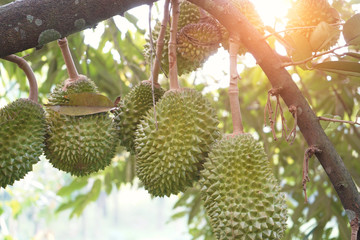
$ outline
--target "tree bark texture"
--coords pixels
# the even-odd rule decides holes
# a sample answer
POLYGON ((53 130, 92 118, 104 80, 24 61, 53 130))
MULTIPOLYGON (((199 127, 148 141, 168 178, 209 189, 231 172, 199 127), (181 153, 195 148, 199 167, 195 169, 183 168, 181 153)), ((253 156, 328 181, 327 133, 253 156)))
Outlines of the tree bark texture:
POLYGON ((223 24, 231 34, 237 35, 248 50, 253 55, 271 83, 273 88, 281 88, 280 94, 284 101, 288 107, 294 106, 297 110, 298 120, 298 126, 309 146, 315 146, 321 150, 321 153, 315 153, 318 159, 323 167, 334 187, 347 213, 355 213, 358 217, 360 214, 360 196, 350 174, 346 168, 341 158, 328 138, 320 125, 318 118, 312 110, 300 91, 285 68, 281 67, 282 62, 276 53, 266 42, 261 34, 249 23, 244 15, 240 13, 230 0, 188 0, 202 8, 211 14, 223 24))
MULTIPOLYGON (((330 179, 348 215, 360 216, 360 196, 354 183, 342 160, 320 125, 317 117, 309 105, 285 68, 281 67, 282 62, 279 57, 270 47, 259 33, 233 5, 231 0, 188 0, 206 10, 216 18, 235 36, 239 37, 243 43, 254 57, 267 76, 273 87, 281 89, 280 94, 288 107, 297 107, 298 125, 309 146, 315 146, 323 151, 316 155, 330 179)), ((39 0, 22 0, 0 7, 0 57, 35 47, 39 47, 46 43, 96 25, 100 21, 118 14, 122 14, 127 10, 138 5, 154 2, 158 0, 39 0)))
POLYGON ((116 15, 121 15, 129 9, 144 4, 150 4, 157 0, 63 0, 19 0, 0 7, 0 57, 2 57, 28 49, 36 47, 38 48, 47 43, 94 26, 101 21, 116 15))

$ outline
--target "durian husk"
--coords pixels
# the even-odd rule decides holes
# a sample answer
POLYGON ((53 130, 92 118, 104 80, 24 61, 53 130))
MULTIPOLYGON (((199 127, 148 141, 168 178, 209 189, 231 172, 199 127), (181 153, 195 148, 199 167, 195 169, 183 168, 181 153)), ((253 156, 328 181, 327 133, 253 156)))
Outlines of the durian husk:
MULTIPOLYGON (((118 143, 115 124, 108 113, 99 113, 90 115, 78 116, 72 116, 64 115, 47 108, 47 121, 48 127, 46 139, 45 155, 53 166, 59 169, 77 176, 83 176, 103 169, 110 164, 112 159, 115 154, 115 149, 118 143)), ((75 93, 91 92, 96 93, 97 89, 94 83, 89 79, 85 78, 66 85, 66 89, 64 89, 64 83, 57 86, 49 97, 49 105, 60 105, 65 103, 69 100, 65 96, 75 93)))
POLYGON ((0 109, 0 187, 4 188, 8 185, 12 185, 15 181, 23 178, 28 172, 32 171, 33 164, 37 163, 43 151, 46 128, 44 109, 38 104, 28 99, 19 99, 0 109))
MULTIPOLYGON (((179 5, 180 8, 180 12, 178 24, 178 34, 186 26, 199 23, 202 19, 201 14, 199 8, 195 5, 187 1, 181 1, 179 5)), ((182 75, 194 71, 203 65, 207 58, 197 59, 192 60, 184 57, 177 50, 177 65, 178 75, 182 75)), ((170 28, 168 24, 167 26, 164 39, 164 47, 162 52, 161 61, 161 67, 165 74, 168 74, 169 69, 168 52, 168 47, 170 36, 170 28)), ((161 27, 161 22, 158 20, 152 32, 155 47, 157 42, 157 41, 161 27)), ((145 43, 144 54, 148 62, 149 62, 151 58, 151 51, 150 42, 148 39, 146 45, 145 43)), ((207 53, 206 55, 209 56, 216 51, 211 50, 211 53, 207 53)), ((195 42, 199 42, 199 40, 195 39, 195 42)), ((212 33, 209 35, 213 35, 212 33)))
POLYGON ((280 191, 279 185, 272 172, 269 162, 262 145, 258 142, 249 134, 243 134, 235 136, 225 137, 213 144, 212 148, 201 172, 201 177, 200 182, 201 186, 202 198, 215 235, 219 239, 225 240, 242 239, 281 239, 286 228, 287 212, 284 196, 280 191))
MULTIPOLYGON (((131 89, 131 90, 124 98, 120 103, 119 109, 120 110, 116 111, 114 121, 115 121, 120 140, 122 146, 125 146, 128 151, 132 154, 135 154, 135 145, 134 147, 135 132, 140 121, 146 113, 153 105, 152 87, 151 83, 146 82, 142 82, 137 85, 131 89)), ((154 91, 155 103, 161 98, 165 91, 160 87, 154 87, 154 91)))
MULTIPOLYGON (((294 30, 289 30, 288 35, 291 35, 292 32, 296 32, 299 33, 305 37, 310 41, 311 35, 319 24, 323 22, 330 24, 336 24, 340 22, 340 16, 339 12, 328 3, 327 0, 297 0, 289 10, 288 15, 288 22, 286 27, 287 29, 291 28, 308 27, 314 26, 314 28, 309 28, 294 30)), ((332 34, 330 40, 320 49, 314 49, 314 51, 318 51, 327 50, 336 44, 339 38, 340 34, 339 27, 333 25, 331 31, 337 31, 337 34, 332 34)))
POLYGON ((193 24, 189 24, 182 28, 180 32, 178 32, 177 37, 177 52, 183 57, 190 61, 204 62, 209 56, 217 52, 221 38, 221 33, 219 28, 214 24, 207 22, 200 22, 193 24))
POLYGON ((212 143, 219 138, 218 123, 215 111, 210 105, 208 101, 197 91, 188 89, 183 89, 179 91, 168 91, 156 105, 157 125, 155 122, 152 108, 146 115, 144 119, 140 121, 136 135, 135 141, 137 161, 136 169, 137 175, 151 195, 156 196, 169 196, 185 190, 193 184, 199 177, 199 172, 212 143))

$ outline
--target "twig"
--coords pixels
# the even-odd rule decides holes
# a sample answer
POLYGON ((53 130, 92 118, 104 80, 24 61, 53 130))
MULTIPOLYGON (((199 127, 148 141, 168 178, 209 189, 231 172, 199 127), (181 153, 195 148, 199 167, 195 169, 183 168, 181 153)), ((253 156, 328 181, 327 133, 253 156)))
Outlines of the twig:
POLYGON ((276 141, 277 139, 276 135, 275 126, 277 116, 277 112, 280 111, 282 126, 282 133, 283 137, 285 132, 285 138, 286 136, 287 128, 286 121, 284 117, 282 108, 280 104, 280 102, 279 95, 282 89, 281 87, 278 88, 274 88, 269 90, 268 92, 268 96, 266 105, 264 111, 264 124, 266 127, 266 116, 268 111, 268 117, 274 140, 276 141), (277 99, 275 111, 274 118, 272 116, 274 112, 273 111, 271 101, 271 96, 276 96, 276 101, 277 99))
POLYGON ((320 120, 333 122, 348 123, 346 124, 356 125, 360 125, 360 123, 356 121, 350 121, 338 119, 329 118, 320 116, 320 117, 317 118, 320 120))
MULTIPOLYGON (((153 113, 155 122, 156 130, 158 130, 158 125, 156 112, 156 108, 155 91, 154 87, 155 83, 154 75, 153 60, 153 56, 152 52, 154 48, 152 37, 151 19, 152 5, 151 3, 149 6, 149 20, 148 18, 149 26, 150 44, 151 44, 150 53, 150 58, 151 80, 152 93, 153 109, 153 113)), ((158 84, 157 79, 157 74, 156 77, 156 84, 158 84)), ((155 57, 157 61, 157 54, 155 57)), ((158 69, 159 71, 159 68, 158 69)))
MULTIPOLYGON (((272 27, 268 26, 266 26, 265 29, 271 33, 263 37, 264 40, 268 38, 273 35, 276 35, 280 33, 294 31, 304 29, 310 29, 318 27, 316 26, 310 26, 300 27, 288 28, 284 30, 279 31, 275 31, 272 27)), ((344 24, 342 23, 336 23, 332 24, 328 24, 331 26, 340 26, 344 24)))
POLYGON ((294 141, 296 137, 296 130, 297 126, 298 114, 297 107, 293 105, 292 104, 289 108, 289 110, 292 114, 294 118, 294 126, 293 128, 286 139, 289 142, 291 138, 291 142, 290 144, 292 144, 294 141), (292 135, 293 135, 292 140, 291 137, 292 135))
POLYGON ((10 55, 3 58, 4 59, 10 61, 17 64, 19 68, 20 68, 23 70, 27 77, 29 84, 29 99, 37 103, 38 101, 38 88, 36 78, 32 69, 28 63, 24 58, 16 56, 17 55, 10 55))
POLYGON ((68 46, 68 42, 66 38, 63 38, 58 40, 58 44, 62 52, 62 53, 66 66, 69 77, 69 82, 73 82, 79 79, 80 76, 79 75, 76 68, 68 46))
POLYGON ((314 58, 322 56, 327 54, 332 53, 337 50, 346 47, 348 47, 347 43, 346 45, 341 46, 331 49, 331 50, 319 53, 316 53, 310 57, 305 59, 301 61, 296 62, 284 63, 280 66, 282 67, 286 67, 294 65, 298 65, 306 63, 309 61, 313 60, 314 58))
POLYGON ((310 181, 308 173, 309 173, 309 169, 308 164, 310 158, 316 153, 320 153, 323 151, 316 146, 310 146, 310 147, 306 149, 304 156, 303 167, 303 172, 302 183, 305 199, 305 203, 309 202, 308 201, 306 189, 306 182, 308 182, 310 181))
POLYGON ((240 47, 239 43, 232 38, 230 36, 229 42, 230 64, 230 84, 228 92, 229 93, 231 113, 232 114, 233 130, 233 135, 244 133, 242 121, 242 117, 241 112, 239 100, 239 93, 238 84, 239 76, 237 70, 237 54, 240 47))
MULTIPOLYGON (((154 82, 156 83, 158 82, 158 78, 159 72, 161 65, 161 58, 164 45, 164 39, 168 21, 169 21, 169 4, 170 0, 166 0, 164 6, 164 16, 161 25, 161 27, 157 41, 156 47, 155 60, 154 67, 153 65, 152 72, 152 77, 154 82)), ((152 37, 151 28, 150 26, 150 36, 151 52, 154 48, 153 41, 152 37)), ((152 19, 148 20, 151 21, 151 20, 152 19)))
POLYGON ((178 0, 172 0, 172 15, 170 32, 169 49, 169 54, 168 52, 169 60, 169 71, 170 85, 170 89, 176 89, 180 88, 178 81, 177 70, 177 60, 176 55, 177 51, 176 46, 177 26, 178 26, 179 10, 179 4, 178 0))

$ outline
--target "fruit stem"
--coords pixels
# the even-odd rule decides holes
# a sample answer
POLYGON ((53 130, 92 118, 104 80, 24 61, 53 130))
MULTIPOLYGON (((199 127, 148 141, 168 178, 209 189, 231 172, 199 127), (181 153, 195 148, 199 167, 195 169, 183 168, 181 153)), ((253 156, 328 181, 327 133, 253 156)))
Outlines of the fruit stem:
POLYGON ((79 75, 76 68, 68 46, 68 42, 66 38, 63 38, 58 40, 58 44, 60 48, 66 65, 69 78, 68 82, 74 82, 79 79, 80 76, 79 75))
POLYGON ((38 101, 38 88, 36 78, 32 69, 28 63, 24 58, 16 56, 17 55, 10 55, 5 57, 4 58, 4 59, 15 63, 24 71, 27 77, 29 84, 29 99, 37 103, 38 101))
MULTIPOLYGON (((164 6, 164 16, 161 24, 161 28, 159 34, 156 46, 156 50, 155 61, 153 68, 152 74, 152 78, 155 84, 156 83, 158 82, 158 77, 160 68, 162 53, 164 45, 165 31, 166 33, 167 24, 169 20, 169 4, 170 0, 166 0, 164 6)), ((150 34, 150 40, 152 43, 152 37, 150 34)))
POLYGON ((178 81, 177 66, 177 60, 176 53, 177 55, 176 42, 177 30, 179 14, 180 13, 178 0, 172 0, 172 16, 170 32, 169 49, 168 55, 169 57, 169 71, 170 85, 170 89, 176 89, 180 88, 178 81))
POLYGON ((230 37, 229 42, 230 64, 230 84, 228 92, 229 94, 231 112, 232 116, 233 128, 233 135, 241 134, 244 133, 242 121, 241 108, 240 110, 239 95, 238 82, 239 76, 237 70, 237 56, 239 49, 240 46, 237 41, 230 37))

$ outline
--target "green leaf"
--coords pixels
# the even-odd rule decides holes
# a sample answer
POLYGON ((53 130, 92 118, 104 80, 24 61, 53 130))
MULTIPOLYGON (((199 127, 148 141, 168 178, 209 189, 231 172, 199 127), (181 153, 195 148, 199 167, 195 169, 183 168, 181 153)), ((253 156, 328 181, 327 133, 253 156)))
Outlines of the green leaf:
MULTIPOLYGON (((330 123, 329 121, 325 121, 321 120, 320 123, 320 124, 324 131, 325 130, 326 130, 330 123)), ((326 114, 321 117, 332 118, 335 116, 330 114, 326 114)))
POLYGON ((70 106, 77 106, 98 107, 115 107, 114 103, 107 97, 103 95, 96 93, 82 92, 84 93, 76 93, 67 95, 66 98, 69 99, 69 102, 63 105, 70 106))
POLYGON ((91 190, 88 195, 88 200, 91 201, 96 201, 100 194, 101 190, 101 181, 100 179, 96 179, 94 183, 91 190))
POLYGON ((358 53, 352 52, 348 52, 346 53, 342 53, 345 55, 358 59, 360 59, 360 54, 358 53))
POLYGON ((66 106, 54 105, 56 106, 45 105, 47 108, 58 113, 63 115, 74 116, 82 116, 95 114, 99 113, 108 112, 114 108, 115 107, 97 107, 77 106, 66 106))
POLYGON ((360 63, 347 61, 328 61, 319 64, 315 64, 314 63, 313 68, 325 71, 341 74, 355 76, 360 77, 360 63))
MULTIPOLYGON (((337 128, 340 124, 340 122, 330 122, 328 126, 325 131, 326 134, 329 134, 336 130, 337 128)), ((341 120, 341 117, 336 115, 337 116, 332 117, 334 118, 332 119, 341 120)))
POLYGON ((105 175, 104 179, 105 189, 106 193, 109 195, 111 193, 112 189, 112 181, 111 181, 112 179, 111 172, 107 172, 105 175))
MULTIPOLYGON (((288 50, 291 57, 294 62, 302 61, 311 57, 312 55, 312 49, 308 39, 299 33, 295 32, 285 37, 285 40, 294 48, 289 50, 288 50)), ((305 63, 304 65, 300 65, 300 67, 305 68, 305 63)))
POLYGON ((68 196, 75 191, 84 187, 88 184, 88 179, 86 178, 75 178, 70 184, 59 189, 59 190, 57 193, 58 196, 63 196, 61 197, 68 196))
POLYGON ((136 26, 138 21, 138 18, 137 18, 133 15, 127 12, 125 12, 124 17, 130 22, 136 26))
POLYGON ((360 45, 360 13, 359 13, 357 14, 356 14, 346 21, 346 22, 343 27, 343 35, 345 40, 347 44, 352 45, 360 45))
POLYGON ((339 32, 339 31, 338 27, 334 26, 333 26, 323 21, 319 23, 311 34, 309 41, 313 51, 317 51, 320 49, 322 49, 331 42, 334 38, 338 36, 339 32))
POLYGON ((55 212, 58 213, 62 211, 66 210, 74 206, 75 205, 75 201, 70 201, 65 203, 64 203, 59 206, 56 210, 55 212))

